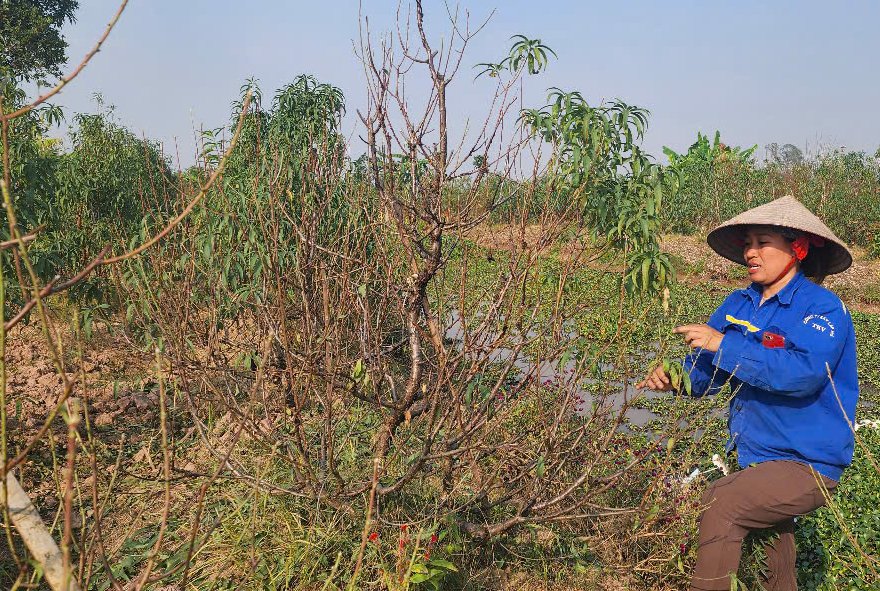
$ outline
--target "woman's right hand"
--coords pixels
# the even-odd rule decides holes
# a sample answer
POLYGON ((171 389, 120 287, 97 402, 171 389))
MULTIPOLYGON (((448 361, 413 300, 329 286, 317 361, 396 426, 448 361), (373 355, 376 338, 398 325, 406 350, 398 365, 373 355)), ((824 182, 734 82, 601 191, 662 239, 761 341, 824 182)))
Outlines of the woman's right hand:
POLYGON ((670 377, 665 373, 662 365, 660 365, 641 382, 635 386, 639 389, 648 388, 652 390, 663 392, 669 391, 673 389, 670 377))

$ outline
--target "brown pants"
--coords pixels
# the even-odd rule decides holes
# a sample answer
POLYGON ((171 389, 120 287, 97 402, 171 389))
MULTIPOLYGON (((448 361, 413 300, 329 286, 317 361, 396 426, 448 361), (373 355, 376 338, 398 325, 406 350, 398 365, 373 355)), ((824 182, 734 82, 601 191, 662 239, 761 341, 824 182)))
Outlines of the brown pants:
POLYGON ((739 565, 743 539, 749 530, 775 527, 780 536, 773 544, 765 547, 768 555, 769 577, 763 584, 770 591, 796 590, 794 527, 793 517, 806 514, 825 504, 825 499, 816 478, 832 493, 838 483, 813 471, 809 465, 793 461, 769 461, 735 472, 712 483, 705 491, 702 499, 704 507, 701 517, 696 568, 691 583, 691 590, 730 590, 730 573, 736 573, 739 565))

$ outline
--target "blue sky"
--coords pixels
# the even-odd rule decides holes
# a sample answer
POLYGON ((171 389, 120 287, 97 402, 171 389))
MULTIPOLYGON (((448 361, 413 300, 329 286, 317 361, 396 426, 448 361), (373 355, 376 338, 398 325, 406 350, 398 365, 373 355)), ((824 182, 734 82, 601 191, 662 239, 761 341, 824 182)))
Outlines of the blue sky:
MULTIPOLYGON (((874 152, 880 144, 880 79, 878 75, 880 2, 737 1, 637 1, 599 2, 548 0, 542 2, 469 0, 461 3, 477 21, 496 11, 489 24, 468 48, 465 65, 502 58, 514 33, 540 38, 560 55, 545 74, 528 79, 524 95, 527 106, 541 106, 549 86, 581 91, 590 103, 615 96, 652 112, 645 148, 663 161, 662 145, 684 151, 700 130, 710 134, 719 129, 726 144, 762 147, 769 142, 792 143, 814 152, 821 144, 874 152)), ((117 117, 134 131, 162 141, 171 154, 176 137, 184 166, 192 163, 195 151, 193 126, 216 127, 229 119, 229 106, 247 77, 257 77, 266 97, 302 72, 344 89, 349 109, 344 128, 350 133, 359 131, 354 112, 365 103, 364 75, 351 47, 358 34, 358 2, 354 0, 296 1, 132 0, 102 51, 56 101, 70 112, 96 110, 92 94, 100 91, 106 102, 115 105, 117 117)), ((82 0, 77 22, 64 28, 69 44, 69 69, 75 66, 97 39, 119 4, 110 0, 82 0)), ((457 129, 481 115, 494 87, 487 77, 473 82, 471 72, 463 73, 451 91, 450 114, 457 129)), ((363 0, 361 10, 370 17, 373 31, 390 30, 398 3, 385 0, 363 0)), ((448 31, 444 1, 424 0, 429 36, 436 40, 448 31)), ((351 151, 357 155, 363 150, 354 134, 351 151)))

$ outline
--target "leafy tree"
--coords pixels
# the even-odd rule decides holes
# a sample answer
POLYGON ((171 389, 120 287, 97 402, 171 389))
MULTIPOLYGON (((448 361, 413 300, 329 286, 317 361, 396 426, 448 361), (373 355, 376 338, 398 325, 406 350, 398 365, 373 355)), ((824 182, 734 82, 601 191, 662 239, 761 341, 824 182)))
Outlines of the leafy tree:
POLYGON ((758 144, 744 150, 740 146, 731 147, 721 141, 720 132, 716 131, 713 141, 709 141, 708 136, 698 132, 697 139, 688 149, 686 153, 678 153, 665 145, 663 149, 670 162, 669 170, 677 172, 681 186, 678 199, 662 213, 665 228, 677 232, 691 233, 703 225, 719 223, 725 218, 727 209, 731 204, 730 200, 722 198, 722 194, 742 175, 754 169, 753 154, 758 144))
MULTIPOLYGON (((183 273, 190 255, 196 260, 198 268, 205 270, 205 276, 198 279, 192 293, 193 298, 214 297, 221 315, 238 315, 253 298, 263 298, 268 273, 276 269, 284 275, 295 267, 298 241, 293 220, 314 219, 316 235, 321 238, 338 234, 343 228, 356 231, 363 212, 351 209, 351 200, 345 198, 345 188, 334 181, 346 173, 345 142, 338 130, 345 107, 344 96, 339 88, 317 81, 314 77, 303 75, 276 91, 269 109, 262 107, 263 95, 253 79, 241 87, 241 98, 232 104, 232 126, 236 125, 242 111, 246 92, 252 92, 252 101, 243 121, 237 145, 227 162, 215 203, 209 206, 207 200, 189 219, 190 250, 176 265, 175 273, 183 273), (273 224, 272 240, 268 241, 260 234, 267 224, 273 224), (274 219, 265 219, 270 210, 283 215, 274 219)), ((224 148, 222 138, 228 136, 228 128, 203 132, 204 153, 202 157, 208 170, 216 165, 224 148)), ((133 268, 126 280, 132 285, 140 285, 141 278, 133 268)), ((367 172, 362 163, 352 167, 352 175, 363 175, 367 172)), ((184 175, 186 183, 204 172, 189 171, 184 175)))
POLYGON ((0 0, 0 78, 7 78, 16 81, 40 81, 52 76, 57 77, 61 75, 61 68, 67 61, 65 51, 68 45, 61 33, 61 28, 65 22, 75 22, 74 12, 79 6, 78 0, 0 0))
POLYGON ((791 165, 803 162, 804 158, 803 152, 797 147, 792 144, 786 143, 780 150, 779 156, 782 163, 786 165, 791 165))
POLYGON ((235 177, 249 169, 251 174, 257 174, 256 168, 273 161, 291 164, 284 172, 284 188, 296 192, 310 171, 313 175, 328 166, 339 166, 344 152, 344 139, 338 132, 341 118, 345 111, 345 101, 341 90, 329 84, 319 82, 312 76, 300 75, 293 82, 276 91, 270 110, 261 109, 262 93, 252 78, 241 89, 242 99, 233 103, 232 126, 237 122, 243 103, 245 93, 249 90, 253 92, 255 109, 247 114, 239 141, 239 148, 229 161, 226 175, 235 177))
MULTIPOLYGON (((10 191, 17 204, 19 223, 25 231, 48 220, 39 212, 49 211, 49 201, 55 192, 54 177, 55 166, 60 158, 57 140, 46 139, 46 134, 51 127, 61 122, 63 115, 61 108, 53 105, 42 105, 9 122, 9 142, 11 177, 10 191)), ((4 107, 7 111, 19 108, 26 103, 26 93, 10 81, 0 87, 5 103, 4 107)), ((0 230, 3 240, 7 239, 8 228, 4 222, 0 230)), ((0 144, 0 158, 5 148, 0 144)))
POLYGON ((804 159, 803 152, 797 147, 792 144, 787 143, 780 147, 776 142, 764 146, 768 156, 768 160, 775 163, 781 164, 785 166, 790 166, 801 163, 804 159))

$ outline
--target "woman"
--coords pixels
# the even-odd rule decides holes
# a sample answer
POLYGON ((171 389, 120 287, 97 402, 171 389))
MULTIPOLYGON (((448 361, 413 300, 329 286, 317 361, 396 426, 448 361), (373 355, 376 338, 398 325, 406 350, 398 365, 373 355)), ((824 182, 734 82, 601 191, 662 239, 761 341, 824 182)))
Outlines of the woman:
MULTIPOLYGON (((794 517, 808 513, 826 503, 823 488, 830 494, 853 455, 854 437, 849 424, 854 421, 858 392, 854 327, 847 308, 835 294, 817 285, 825 276, 848 269, 853 259, 844 243, 792 196, 786 196, 737 216, 712 231, 706 240, 717 254, 748 267, 751 285, 730 295, 705 324, 690 324, 673 329, 694 349, 683 365, 690 372, 694 395, 717 393, 728 381, 735 394, 729 406, 729 451, 736 447, 741 470, 713 482, 704 493, 696 569, 691 583, 693 591, 731 589, 729 574, 737 572, 743 538, 750 529, 776 528, 780 537, 767 549, 769 574, 764 586, 769 589, 797 589, 795 570, 794 517)), ((666 392, 672 389, 669 376, 659 367, 638 386, 666 392)))

